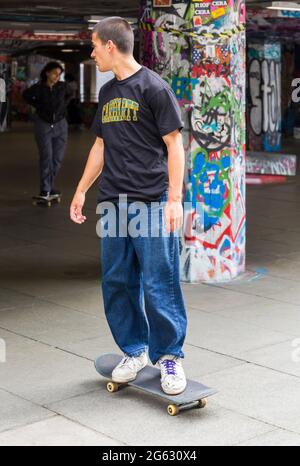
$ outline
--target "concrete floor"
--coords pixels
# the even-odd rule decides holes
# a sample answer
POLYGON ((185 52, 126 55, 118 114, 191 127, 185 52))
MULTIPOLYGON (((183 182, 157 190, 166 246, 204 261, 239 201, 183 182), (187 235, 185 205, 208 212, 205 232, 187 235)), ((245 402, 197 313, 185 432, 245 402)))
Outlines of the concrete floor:
POLYGON ((31 196, 36 193, 38 185, 35 148, 31 127, 16 124, 12 132, 0 135, 1 210, 0 245, 1 274, 0 295, 0 338, 6 343, 7 361, 0 363, 0 445, 217 445, 300 445, 300 202, 300 178, 285 186, 249 187, 247 196, 248 214, 247 274, 244 278, 227 285, 211 286, 201 284, 183 286, 188 308, 189 326, 185 349, 185 366, 188 376, 219 389, 204 411, 192 410, 174 418, 167 416, 165 402, 128 388, 112 396, 105 389, 105 381, 98 376, 93 367, 94 358, 104 352, 116 350, 104 318, 99 285, 99 243, 95 233, 95 189, 89 194, 86 212, 89 220, 81 227, 69 222, 68 209, 72 194, 83 167, 93 136, 87 132, 71 133, 65 164, 57 184, 64 190, 63 204, 52 209, 34 208, 31 204, 31 196))

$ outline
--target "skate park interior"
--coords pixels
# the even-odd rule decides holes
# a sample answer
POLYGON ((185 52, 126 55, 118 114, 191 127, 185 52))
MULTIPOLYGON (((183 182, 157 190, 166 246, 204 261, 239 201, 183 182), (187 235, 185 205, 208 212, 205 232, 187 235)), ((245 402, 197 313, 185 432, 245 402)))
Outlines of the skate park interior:
MULTIPOLYGON (((189 325, 185 348, 185 367, 188 377, 219 390, 204 411, 191 411, 172 419, 165 414, 163 401, 130 389, 112 395, 105 390, 105 383, 94 370, 93 360, 102 353, 119 352, 111 336, 105 319, 101 296, 100 241, 96 234, 96 185, 88 192, 85 213, 88 221, 83 225, 74 225, 69 218, 69 206, 94 138, 89 126, 97 105, 98 78, 89 60, 90 48, 85 38, 88 31, 87 17, 117 14, 130 18, 134 25, 139 15, 139 1, 102 1, 72 1, 72 8, 65 15, 73 20, 54 27, 62 31, 75 29, 75 18, 81 17, 81 36, 67 45, 57 45, 51 41, 28 45, 28 41, 14 38, 14 31, 27 30, 23 2, 0 0, 0 54, 4 46, 16 47, 14 61, 19 64, 12 105, 0 133, 0 263, 0 414, 0 445, 250 445, 300 445, 300 359, 298 350, 300 338, 300 181, 299 168, 300 142, 297 124, 297 105, 290 105, 292 81, 300 76, 299 50, 300 44, 300 10, 287 17, 274 17, 256 6, 261 2, 248 1, 249 14, 247 25, 247 151, 248 159, 246 199, 246 268, 244 273, 230 282, 210 283, 182 283, 188 313, 189 325), (34 75, 47 60, 61 60, 70 72, 78 76, 82 120, 70 127, 66 158, 56 183, 63 193, 62 204, 50 208, 34 207, 30 198, 38 192, 37 154, 31 118, 18 93, 26 81, 29 68, 34 75), (279 99, 272 114, 275 131, 260 133, 251 118, 255 95, 253 89, 259 68, 252 69, 253 61, 265 60, 256 44, 280 45, 282 73, 279 81, 270 83, 273 101, 279 99), (282 163, 275 163, 266 173, 262 154, 281 157, 282 163), (11 30, 8 40, 1 32, 11 30), (148 422, 137 423, 137 415, 148 422)), ((52 16, 61 3, 54 1, 28 1, 33 16, 52 16)), ((53 32, 51 20, 36 28, 53 32)))

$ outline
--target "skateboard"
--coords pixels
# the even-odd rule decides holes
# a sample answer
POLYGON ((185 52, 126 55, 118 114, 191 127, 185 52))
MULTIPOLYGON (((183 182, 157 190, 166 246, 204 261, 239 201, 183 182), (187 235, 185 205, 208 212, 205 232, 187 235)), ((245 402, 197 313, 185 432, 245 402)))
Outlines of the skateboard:
POLYGON ((33 199, 33 205, 37 206, 38 205, 43 205, 48 207, 52 207, 53 204, 60 204, 61 202, 61 195, 50 195, 46 197, 40 196, 33 196, 32 201, 33 199))
POLYGON ((207 404, 207 398, 217 393, 217 391, 193 380, 187 380, 187 387, 185 391, 178 395, 171 395, 165 394, 162 390, 160 380, 160 371, 157 367, 152 367, 148 365, 138 373, 137 377, 134 381, 125 383, 118 383, 111 381, 112 371, 122 359, 122 356, 115 354, 105 354, 96 359, 95 363, 95 367, 98 373, 104 377, 111 380, 107 384, 107 390, 111 393, 117 392, 118 390, 127 386, 127 385, 141 390, 144 392, 152 394, 162 398, 171 403, 167 407, 167 411, 170 416, 177 416, 181 411, 191 409, 203 409, 207 404))

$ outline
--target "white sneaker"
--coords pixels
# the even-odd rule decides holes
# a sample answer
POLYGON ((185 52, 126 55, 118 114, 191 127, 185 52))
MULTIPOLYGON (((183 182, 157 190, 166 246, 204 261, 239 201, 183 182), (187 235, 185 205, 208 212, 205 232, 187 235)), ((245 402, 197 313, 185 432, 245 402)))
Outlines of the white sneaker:
POLYGON ((136 357, 125 356, 121 361, 115 368, 112 373, 112 381, 118 383, 126 383, 135 380, 139 371, 143 369, 148 363, 148 358, 146 352, 143 352, 140 356, 136 357))
POLYGON ((185 390, 187 383, 184 371, 182 365, 181 358, 175 356, 169 355, 165 355, 159 359, 158 364, 161 370, 161 383, 162 389, 166 394, 171 395, 177 395, 181 393, 185 390))

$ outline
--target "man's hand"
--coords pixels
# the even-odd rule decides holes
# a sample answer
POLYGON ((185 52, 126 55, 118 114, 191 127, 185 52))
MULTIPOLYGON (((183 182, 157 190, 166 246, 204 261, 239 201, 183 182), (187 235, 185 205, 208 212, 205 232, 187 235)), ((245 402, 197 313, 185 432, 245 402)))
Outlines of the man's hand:
POLYGON ((183 209, 181 201, 172 201, 168 200, 168 202, 165 207, 164 214, 165 214, 166 228, 168 233, 177 231, 178 230, 182 227, 183 221, 183 209))
POLYGON ((71 220, 75 223, 80 224, 84 223, 86 219, 86 217, 82 215, 82 210, 85 203, 85 195, 83 192, 77 191, 74 196, 73 200, 70 207, 70 216, 71 220))

